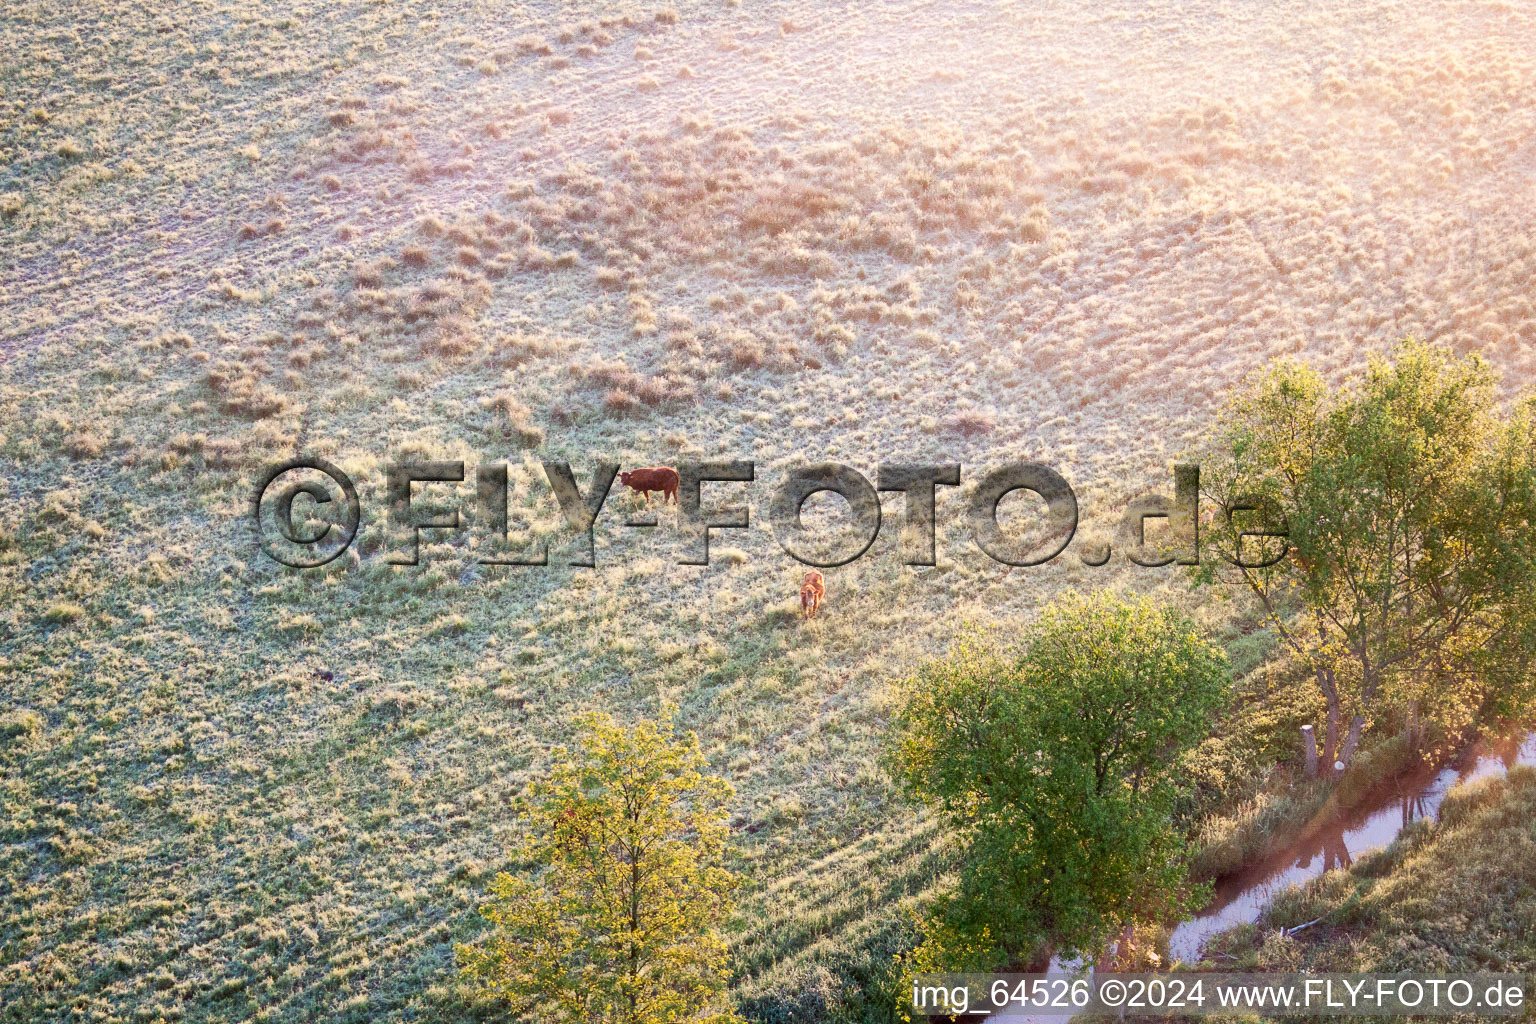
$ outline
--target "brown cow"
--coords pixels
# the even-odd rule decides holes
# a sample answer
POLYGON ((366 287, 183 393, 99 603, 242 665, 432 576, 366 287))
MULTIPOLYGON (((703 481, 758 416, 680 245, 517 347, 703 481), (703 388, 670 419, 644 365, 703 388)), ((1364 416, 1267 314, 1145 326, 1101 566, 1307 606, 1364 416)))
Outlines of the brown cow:
POLYGON ((663 466, 638 469, 619 473, 620 483, 642 494, 647 504, 649 503, 649 492, 658 491, 663 494, 663 504, 670 498, 676 504, 679 485, 679 476, 675 469, 663 466))
POLYGON ((824 578, 819 571, 812 570, 804 575, 799 592, 803 618, 811 618, 817 615, 825 594, 824 578))

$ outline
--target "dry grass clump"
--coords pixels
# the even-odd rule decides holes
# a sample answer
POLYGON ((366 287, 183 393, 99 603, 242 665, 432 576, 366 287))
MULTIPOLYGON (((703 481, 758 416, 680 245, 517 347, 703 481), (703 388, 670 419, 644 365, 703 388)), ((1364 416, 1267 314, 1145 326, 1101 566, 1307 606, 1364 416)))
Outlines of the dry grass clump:
POLYGON ((988 434, 996 429, 997 416, 989 410, 965 410, 951 415, 946 419, 945 424, 947 429, 967 438, 988 434))
POLYGON ((501 391, 483 400, 482 407, 497 415, 499 429, 507 436, 514 438, 522 447, 533 448, 539 447, 545 441, 545 432, 532 422, 532 411, 519 400, 515 394, 509 391, 501 391))
POLYGON ((551 46, 542 36, 535 34, 527 34, 518 38, 513 45, 514 51, 519 57, 534 56, 548 56, 554 52, 551 46))
POLYGON ((477 326, 471 318, 458 313, 433 318, 434 322, 421 347, 426 353, 455 359, 465 357, 479 350, 483 343, 477 326))
POLYGON ((581 341, 573 338, 516 332, 499 335, 493 343, 490 359, 494 365, 514 369, 532 361, 546 359, 563 354, 581 346, 581 341))
POLYGON ((266 366, 258 357, 253 355, 245 361, 222 359, 215 362, 206 370, 205 383, 219 398, 219 408, 224 413, 252 419, 263 419, 277 415, 287 408, 289 401, 261 378, 266 366))
POLYGON ((840 200, 837 195, 827 188, 815 183, 784 181, 771 181, 766 184, 753 188, 743 199, 740 211, 740 224, 749 230, 765 232, 774 235, 838 209, 847 200, 840 200))
POLYGON ((69 624, 83 619, 87 614, 86 609, 76 602, 60 601, 52 604, 45 610, 42 617, 45 622, 57 625, 69 624))
POLYGON ((65 438, 63 446, 65 451, 72 457, 78 459, 93 459, 98 457, 103 453, 106 442, 97 434, 89 430, 83 430, 71 434, 65 438))
POLYGON ((616 415, 635 415, 692 401, 695 394, 694 387, 689 381, 675 377, 636 372, 621 360, 597 359, 569 364, 569 374, 578 381, 578 387, 584 389, 606 389, 603 399, 603 407, 616 415))
MULTIPOLYGON (((685 118, 676 132, 639 131, 615 143, 610 175, 571 162, 544 181, 545 187, 515 198, 517 216, 543 238, 581 236, 583 248, 604 254, 593 276, 600 288, 619 289, 631 277, 613 254, 628 253, 635 260, 653 260, 660 254, 683 264, 731 259, 773 275, 804 279, 840 277, 851 260, 873 251, 895 260, 919 259, 938 249, 922 240, 926 233, 964 231, 1035 241, 1045 238, 1047 221, 1031 160, 1022 155, 985 155, 957 140, 939 145, 891 131, 867 135, 853 144, 820 144, 793 153, 782 145, 766 146, 740 127, 713 128, 695 118, 685 118)), ((716 361, 737 371, 767 367, 778 370, 809 365, 788 345, 776 342, 758 347, 735 333, 716 361)), ((855 338, 834 307, 787 318, 785 333, 812 334, 834 358, 844 358, 855 338)), ((851 318, 911 324, 920 316, 912 306, 875 294, 861 299, 838 298, 851 318)), ((655 311, 649 299, 631 299, 636 334, 655 331, 655 311)), ((721 328, 751 331, 761 341, 774 332, 756 324, 726 323, 721 328)), ((966 284, 958 290, 973 303, 979 293, 966 284)))
POLYGON ((492 292, 491 286, 484 276, 459 268, 451 268, 442 276, 431 280, 410 292, 406 297, 401 315, 407 324, 441 320, 455 314, 471 317, 490 299, 492 292))
POLYGON ((379 287, 391 270, 395 269, 395 262, 387 258, 377 260, 355 263, 350 272, 350 279, 355 288, 362 289, 369 289, 379 287))

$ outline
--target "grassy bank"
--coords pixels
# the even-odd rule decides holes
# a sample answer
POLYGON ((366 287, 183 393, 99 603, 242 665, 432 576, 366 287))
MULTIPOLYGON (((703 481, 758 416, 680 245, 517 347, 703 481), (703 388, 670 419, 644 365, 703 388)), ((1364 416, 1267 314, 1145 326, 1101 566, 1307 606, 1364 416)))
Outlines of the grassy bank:
POLYGON ((1438 821, 1416 821, 1390 847, 1361 859, 1349 869, 1329 872, 1308 884, 1282 893, 1258 924, 1238 928, 1212 940, 1210 951, 1223 955, 1223 968, 1234 971, 1372 973, 1409 972, 1516 972, 1536 981, 1536 806, 1536 770, 1518 765, 1504 778, 1486 780, 1453 790, 1442 805, 1438 821), (1291 936, 1282 931, 1314 920, 1319 922, 1291 936))

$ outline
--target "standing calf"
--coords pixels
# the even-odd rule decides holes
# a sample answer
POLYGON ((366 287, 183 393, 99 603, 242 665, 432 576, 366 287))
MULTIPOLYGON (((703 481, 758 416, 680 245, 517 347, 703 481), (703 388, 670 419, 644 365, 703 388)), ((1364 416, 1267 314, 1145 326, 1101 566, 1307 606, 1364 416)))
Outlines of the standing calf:
POLYGON ((820 572, 812 570, 804 575, 800 588, 800 599, 802 611, 802 617, 808 619, 816 616, 825 594, 824 578, 820 572))

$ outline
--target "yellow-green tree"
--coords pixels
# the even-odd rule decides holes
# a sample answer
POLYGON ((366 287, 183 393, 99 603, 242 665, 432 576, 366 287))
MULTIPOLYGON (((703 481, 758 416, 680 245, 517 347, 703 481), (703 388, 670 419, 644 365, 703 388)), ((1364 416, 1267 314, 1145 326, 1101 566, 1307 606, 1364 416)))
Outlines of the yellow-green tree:
POLYGON ((484 942, 458 947, 464 972, 510 1004, 513 1014, 527 1020, 614 1024, 727 1024, 738 1020, 726 997, 727 951, 717 927, 729 913, 737 878, 724 866, 725 806, 732 792, 727 782, 707 774, 695 735, 673 738, 669 724, 645 722, 626 729, 601 713, 582 718, 579 755, 571 760, 557 750, 557 768, 535 790, 528 839, 514 859, 532 867, 526 874, 498 874, 482 914, 494 926, 484 942))

